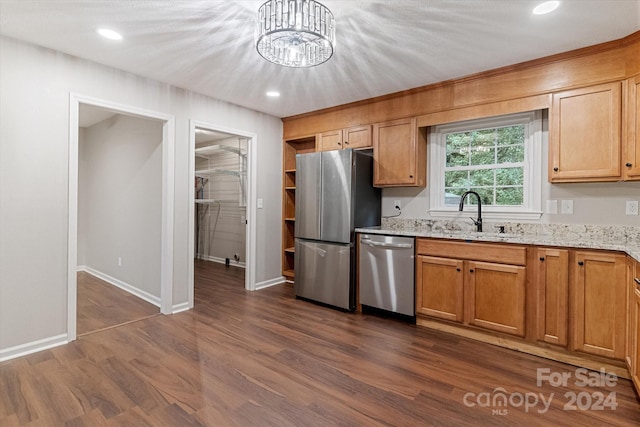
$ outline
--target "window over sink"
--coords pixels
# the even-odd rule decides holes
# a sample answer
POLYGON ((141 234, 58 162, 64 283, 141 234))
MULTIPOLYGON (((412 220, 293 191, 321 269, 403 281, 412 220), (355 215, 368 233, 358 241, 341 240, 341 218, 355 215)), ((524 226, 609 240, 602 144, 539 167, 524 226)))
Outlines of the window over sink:
MULTIPOLYGON (((440 125, 432 127, 430 137, 430 215, 435 216, 460 216, 458 209, 461 195, 468 190, 476 191, 481 197, 484 213, 488 218, 513 219, 539 219, 541 215, 541 189, 542 111, 535 111, 440 125)), ((475 203, 475 199, 469 198, 467 204, 475 203)))

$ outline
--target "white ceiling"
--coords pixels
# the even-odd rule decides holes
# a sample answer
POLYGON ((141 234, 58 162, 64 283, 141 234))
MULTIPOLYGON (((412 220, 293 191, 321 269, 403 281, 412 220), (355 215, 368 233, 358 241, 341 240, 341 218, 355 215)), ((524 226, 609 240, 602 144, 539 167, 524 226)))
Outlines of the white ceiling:
POLYGON ((337 44, 335 55, 326 63, 310 69, 285 68, 269 63, 260 57, 254 47, 254 20, 261 1, 177 0, 0 0, 0 34, 54 49, 280 117, 288 116, 395 92, 620 38, 640 30, 640 0, 564 0, 557 11, 543 17, 530 13, 539 0, 323 0, 335 15, 337 44), (95 31, 96 27, 108 27, 120 32, 125 40, 116 42, 100 38, 95 31), (266 90, 279 90, 283 96, 274 99, 265 96, 266 90))

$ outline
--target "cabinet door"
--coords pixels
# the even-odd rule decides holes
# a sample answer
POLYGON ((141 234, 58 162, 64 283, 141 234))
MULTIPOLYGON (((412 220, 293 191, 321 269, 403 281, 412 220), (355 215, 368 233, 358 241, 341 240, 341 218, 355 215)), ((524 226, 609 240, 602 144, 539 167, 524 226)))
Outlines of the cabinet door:
MULTIPOLYGON (((633 322, 632 324, 633 334, 633 346, 631 366, 630 371, 633 383, 636 391, 640 392, 640 285, 634 290, 633 299, 633 314, 632 318, 633 322)), ((636 273, 638 277, 640 274, 636 273)), ((638 270, 640 267, 636 267, 638 270)))
POLYGON ((426 182, 426 141, 417 138, 417 122, 415 118, 397 120, 374 124, 373 131, 374 167, 374 185, 382 187, 389 186, 424 186, 426 182))
POLYGON ((525 335, 525 295, 526 267, 480 262, 467 262, 467 287, 465 291, 467 322, 473 325, 522 337, 525 335))
POLYGON ((454 259, 425 256, 418 256, 416 267, 416 313, 458 322, 463 322, 463 261, 454 259))
POLYGON ((634 309, 635 299, 634 295, 636 287, 634 273, 635 261, 629 256, 627 256, 626 263, 626 299, 625 304, 627 308, 626 317, 627 333, 625 339, 625 355, 624 357, 626 365, 630 372, 632 371, 632 365, 634 346, 634 337, 635 331, 634 327, 635 315, 634 309))
POLYGON ((627 88, 628 92, 626 107, 626 139, 625 150, 623 156, 623 178, 626 180, 640 180, 640 75, 627 80, 627 88))
POLYGON ((335 131, 331 131, 318 134, 317 141, 317 151, 321 151, 338 150, 343 148, 343 134, 342 130, 337 130, 335 131))
POLYGON ((344 130, 344 148, 350 148, 354 149, 372 147, 372 127, 373 126, 369 125, 353 127, 344 130))
POLYGON ((569 267, 568 260, 568 251, 559 249, 537 248, 538 267, 536 273, 536 280, 538 301, 537 308, 537 338, 542 341, 565 346, 567 345, 568 315, 568 294, 569 284, 568 271, 569 267))
POLYGON ((576 251, 572 268, 573 274, 573 281, 572 286, 574 322, 573 329, 573 349, 597 355, 620 359, 624 359, 626 332, 627 292, 625 268, 625 257, 621 255, 581 251, 576 251))
POLYGON ((553 182, 588 181, 612 181, 620 179, 621 115, 622 98, 620 82, 555 93, 553 97, 550 126, 549 180, 553 182))

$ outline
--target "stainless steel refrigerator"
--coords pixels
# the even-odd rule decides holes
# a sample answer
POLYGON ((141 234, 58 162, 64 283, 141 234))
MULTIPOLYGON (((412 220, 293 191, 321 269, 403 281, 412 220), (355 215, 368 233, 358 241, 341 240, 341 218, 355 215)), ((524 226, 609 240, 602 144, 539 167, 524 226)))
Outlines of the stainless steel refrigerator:
POLYGON ((348 149, 296 155, 295 230, 295 260, 294 264, 295 278, 294 285, 296 296, 348 310, 355 309, 355 228, 380 225, 381 211, 381 190, 373 187, 373 160, 371 150, 355 150, 348 149))

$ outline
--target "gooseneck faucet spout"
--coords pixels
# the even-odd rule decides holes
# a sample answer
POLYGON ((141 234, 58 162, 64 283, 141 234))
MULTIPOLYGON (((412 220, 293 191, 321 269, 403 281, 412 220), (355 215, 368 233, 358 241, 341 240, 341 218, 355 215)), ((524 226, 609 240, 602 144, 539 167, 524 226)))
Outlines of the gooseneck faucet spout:
POLYGON ((477 232, 482 232, 482 222, 481 201, 481 197, 477 192, 473 191, 466 191, 461 197, 459 205, 459 211, 463 211, 464 206, 464 202, 467 195, 471 194, 475 196, 477 200, 478 211, 477 220, 472 219, 477 228, 477 232))

